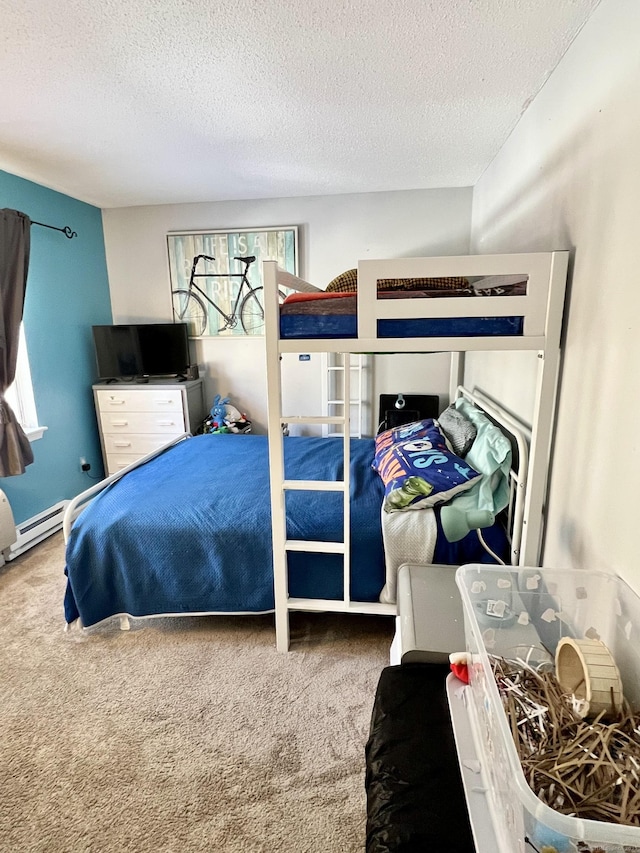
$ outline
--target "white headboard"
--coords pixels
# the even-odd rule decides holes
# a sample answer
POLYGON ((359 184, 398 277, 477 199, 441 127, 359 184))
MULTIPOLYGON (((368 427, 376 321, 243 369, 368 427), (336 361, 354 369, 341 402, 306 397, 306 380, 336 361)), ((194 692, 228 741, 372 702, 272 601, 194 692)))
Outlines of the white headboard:
POLYGON ((458 386, 455 394, 456 398, 462 397, 472 403, 490 418, 503 432, 511 443, 513 452, 509 483, 510 489, 509 504, 507 508, 507 532, 510 538, 511 552, 511 561, 513 565, 520 565, 520 549, 525 518, 525 502, 529 463, 529 446, 531 438, 531 430, 517 421, 498 404, 490 400, 478 391, 473 392, 463 386, 458 386))

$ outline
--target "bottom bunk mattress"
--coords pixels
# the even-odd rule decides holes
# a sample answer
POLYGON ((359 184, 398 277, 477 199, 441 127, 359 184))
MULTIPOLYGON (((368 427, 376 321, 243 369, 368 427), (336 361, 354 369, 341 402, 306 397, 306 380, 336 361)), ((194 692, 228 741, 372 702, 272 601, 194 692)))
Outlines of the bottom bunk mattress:
MULTIPOLYGON (((74 524, 67 544, 65 614, 68 623, 79 617, 86 628, 115 615, 145 616, 175 614, 267 612, 274 608, 268 445, 266 435, 202 435, 184 441, 112 483, 86 507, 74 524)), ((353 600, 377 601, 385 579, 380 513, 384 487, 371 465, 374 454, 374 439, 359 439, 351 441, 351 593, 353 600)), ((287 537, 294 539, 343 541, 342 494, 329 492, 289 491, 287 495, 287 537)), ((286 479, 339 480, 343 477, 343 441, 309 437, 287 437, 284 441, 286 479)), ((288 555, 290 596, 337 599, 343 596, 343 561, 341 555, 292 552, 288 555)))

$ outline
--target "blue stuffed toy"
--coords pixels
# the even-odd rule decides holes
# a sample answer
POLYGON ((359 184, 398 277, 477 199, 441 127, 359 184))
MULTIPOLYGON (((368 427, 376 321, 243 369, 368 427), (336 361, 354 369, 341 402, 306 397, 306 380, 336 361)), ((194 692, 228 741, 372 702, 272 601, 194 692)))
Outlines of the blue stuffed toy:
POLYGON ((227 416, 227 405, 230 401, 228 397, 223 399, 218 393, 214 399, 210 412, 213 429, 221 429, 226 427, 225 421, 227 416))
POLYGON ((229 398, 223 398, 219 395, 216 395, 210 412, 198 432, 205 434, 251 433, 251 421, 234 406, 230 404, 229 398))

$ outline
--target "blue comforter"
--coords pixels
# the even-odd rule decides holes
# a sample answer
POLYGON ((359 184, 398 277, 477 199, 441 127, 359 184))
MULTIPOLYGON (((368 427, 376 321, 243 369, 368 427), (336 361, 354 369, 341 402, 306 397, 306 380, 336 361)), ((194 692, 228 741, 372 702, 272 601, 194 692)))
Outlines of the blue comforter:
MULTIPOLYGON (((265 612, 274 608, 268 450, 266 436, 206 435, 186 440, 128 474, 96 496, 75 522, 67 545, 65 615, 69 623, 79 616, 87 627, 114 615, 146 616, 155 614, 265 612)), ((351 443, 351 596, 354 600, 376 601, 384 582, 384 563, 380 517, 383 489, 379 476, 370 468, 374 453, 373 439, 358 439, 351 443)), ((287 537, 342 542, 342 497, 341 493, 287 492, 287 537)), ((285 439, 285 477, 293 479, 342 479, 343 445, 339 439, 290 437, 285 439)), ((289 594, 294 597, 342 598, 342 556, 293 552, 289 554, 289 594)))

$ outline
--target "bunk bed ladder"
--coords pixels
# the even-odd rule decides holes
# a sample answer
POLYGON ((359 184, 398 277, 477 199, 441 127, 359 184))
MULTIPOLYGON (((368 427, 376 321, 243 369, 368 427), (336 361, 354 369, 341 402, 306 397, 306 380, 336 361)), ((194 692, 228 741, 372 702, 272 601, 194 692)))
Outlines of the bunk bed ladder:
MULTIPOLYGON (((273 528, 273 546, 276 634, 276 643, 278 651, 287 651, 289 647, 289 610, 321 611, 335 610, 339 602, 316 599, 292 599, 288 594, 287 554, 292 552, 341 554, 343 562, 343 607, 348 607, 350 596, 350 424, 349 410, 350 371, 346 369, 343 384, 344 398, 343 415, 311 416, 284 416, 280 407, 277 417, 270 415, 270 467, 273 528), (284 438, 281 427, 285 424, 328 424, 341 428, 345 463, 342 481, 304 480, 285 480, 284 461, 284 438), (343 496, 343 542, 332 542, 288 539, 286 535, 286 493, 293 490, 328 492, 341 492, 343 496)), ((281 393, 281 374, 276 384, 281 393)), ((273 400, 268 402, 271 409, 273 400)))
MULTIPOLYGON (((279 312, 276 281, 277 269, 275 264, 265 263, 265 330, 267 345, 267 359, 268 415, 274 582, 276 634, 277 651, 287 651, 289 647, 289 610, 330 611, 349 608, 350 598, 350 416, 351 370, 343 370, 341 415, 306 416, 284 416, 282 410, 282 385, 281 354, 272 350, 278 347, 278 334, 279 312), (342 429, 344 468, 343 481, 299 480, 285 480, 283 424, 331 425, 342 429), (332 542, 286 539, 286 493, 293 490, 301 490, 343 494, 343 542, 332 542), (343 559, 343 602, 317 599, 290 599, 288 592, 287 554, 292 551, 341 554, 343 559)), ((343 366, 349 364, 349 354, 345 352, 343 366)))
MULTIPOLYGON (((328 414, 343 412, 344 396, 341 392, 342 386, 342 375, 346 368, 346 360, 349 359, 349 368, 351 379, 350 410, 351 438, 362 438, 365 412, 370 406, 370 400, 368 374, 370 370, 370 357, 361 353, 340 354, 332 352, 323 354, 322 393, 323 403, 328 414)), ((335 425, 325 424, 322 431, 324 437, 340 437, 342 434, 335 425)))

